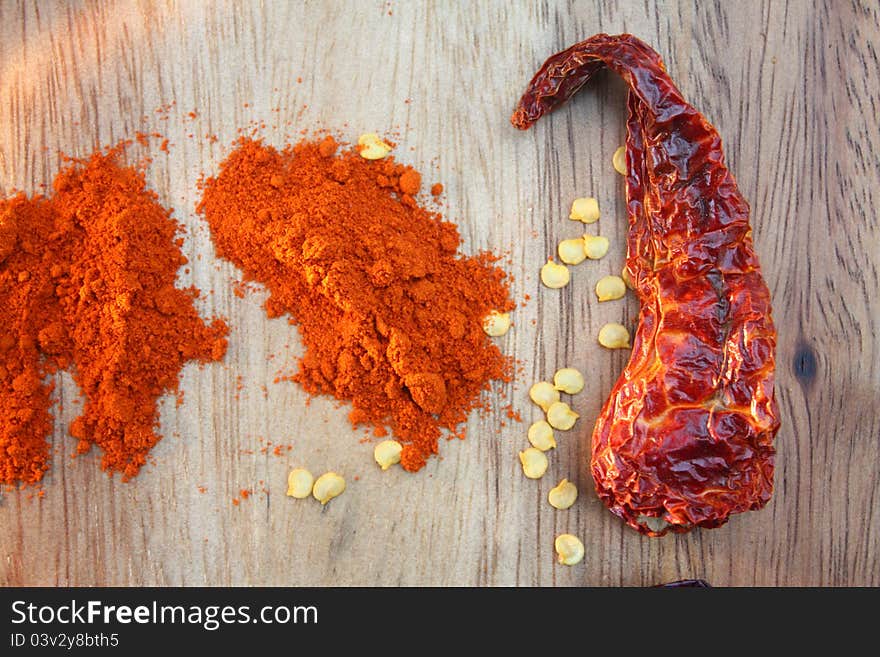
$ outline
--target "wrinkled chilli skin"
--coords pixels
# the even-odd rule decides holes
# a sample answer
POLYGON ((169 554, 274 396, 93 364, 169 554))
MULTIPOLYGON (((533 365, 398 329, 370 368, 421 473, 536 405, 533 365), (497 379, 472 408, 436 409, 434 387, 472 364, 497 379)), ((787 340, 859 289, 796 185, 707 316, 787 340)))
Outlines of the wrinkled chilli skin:
POLYGON ((774 457, 773 439, 780 425, 774 391, 775 334, 769 296, 753 247, 748 207, 724 161, 721 139, 712 125, 686 101, 670 79, 658 54, 634 36, 599 34, 549 58, 530 82, 510 121, 523 130, 568 99, 602 67, 611 68, 629 84, 626 150, 626 187, 629 222, 627 268, 642 306, 630 360, 597 419, 592 440, 591 468, 598 495, 613 512, 642 534, 654 536, 725 524, 731 514, 762 508, 772 496, 774 457))

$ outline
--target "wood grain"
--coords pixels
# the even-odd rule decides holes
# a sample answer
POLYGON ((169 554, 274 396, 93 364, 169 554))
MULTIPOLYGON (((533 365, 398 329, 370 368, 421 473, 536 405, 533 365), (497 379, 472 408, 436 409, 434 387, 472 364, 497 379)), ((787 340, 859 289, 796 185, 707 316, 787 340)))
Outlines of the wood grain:
POLYGON ((184 404, 165 403, 154 465, 126 485, 99 470, 97 454, 69 459, 75 445, 64 429, 77 412, 77 392, 68 375, 61 378, 51 471, 41 500, 22 490, 0 493, 0 585, 646 585, 686 577, 703 577, 718 585, 880 585, 880 186, 880 18, 877 3, 820 1, 531 3, 92 1, 84 2, 0 2, 0 193, 39 191, 59 167, 58 150, 77 156, 142 130, 159 130, 171 140, 168 154, 154 150, 147 180, 188 228, 185 250, 192 264, 179 283, 203 288, 202 311, 226 315, 233 329, 225 364, 184 370, 184 404), (619 81, 604 74, 573 101, 527 134, 512 129, 506 119, 528 79, 547 55, 599 31, 635 33, 658 48, 683 92, 720 130, 732 170, 752 205, 755 241, 773 297, 779 334, 778 391, 782 412, 775 496, 766 510, 736 517, 721 529, 651 540, 625 528, 595 497, 587 468, 590 428, 627 355, 602 351, 593 338, 606 320, 635 321, 635 299, 597 305, 591 289, 599 276, 619 271, 623 261, 623 185, 610 166, 611 153, 623 141, 625 92, 619 81), (331 128, 351 140, 363 131, 395 132, 399 157, 445 185, 445 213, 460 224, 466 250, 505 251, 520 307, 502 347, 523 364, 517 382, 494 389, 489 416, 470 418, 468 440, 442 444, 442 455, 417 475, 379 470, 340 406, 324 398, 311 401, 295 385, 271 383, 301 353, 297 337, 284 320, 266 320, 260 292, 239 300, 231 291, 238 272, 215 258, 204 222, 194 212, 199 176, 214 171, 240 130, 262 121, 265 140, 280 146, 304 129, 331 128), (517 459, 528 423, 538 417, 525 391, 563 365, 587 372, 588 388, 573 400, 583 419, 562 439, 541 482, 522 478, 517 459), (587 194, 599 197, 604 218, 588 229, 611 237, 610 256, 575 268, 572 284, 560 292, 541 288, 536 272, 559 240, 579 233, 565 213, 572 197, 587 194), (283 496, 289 466, 343 471, 350 490, 326 507, 283 496), (581 535, 588 549, 585 563, 571 569, 554 564, 553 538, 564 531, 581 535), (582 496, 568 512, 554 511, 546 502, 547 491, 564 475, 577 482, 582 496), (510 423, 502 409, 508 402, 521 409, 526 424, 510 423), (245 487, 258 492, 236 508, 230 501, 245 487), (266 442, 293 446, 278 458, 266 442))

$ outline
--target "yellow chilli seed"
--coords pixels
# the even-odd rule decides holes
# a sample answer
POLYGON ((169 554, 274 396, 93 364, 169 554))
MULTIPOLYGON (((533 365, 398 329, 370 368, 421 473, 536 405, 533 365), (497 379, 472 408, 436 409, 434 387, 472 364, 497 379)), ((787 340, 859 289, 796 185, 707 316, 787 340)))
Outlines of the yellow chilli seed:
POLYGON ((541 381, 531 386, 529 393, 529 398, 546 412, 553 403, 559 401, 560 397, 559 391, 549 382, 541 381))
POLYGON ((329 472, 320 476, 314 483, 312 494, 323 505, 344 492, 346 485, 344 478, 334 472, 329 472))
POLYGON ((575 199, 572 204, 569 217, 570 219, 580 221, 584 223, 592 223, 598 220, 600 216, 599 206, 596 198, 589 197, 575 199))
POLYGON ((547 457, 542 451, 533 447, 531 447, 519 452, 519 456, 523 471, 526 477, 532 479, 539 479, 545 474, 549 464, 547 457))
POLYGON ((547 287, 553 289, 558 289, 566 286, 570 280, 570 273, 568 269, 565 265, 561 265, 550 260, 541 268, 540 275, 543 284, 547 287))
POLYGON ((618 276, 610 275, 602 278, 597 282, 595 290, 599 301, 601 302, 619 299, 625 295, 626 291, 626 285, 623 279, 618 276))
POLYGON ((400 462, 403 445, 395 440, 386 440, 377 444, 374 449, 374 458, 383 471, 400 462))
POLYGON ((577 370, 573 368, 562 368, 555 373, 554 378, 554 387, 560 391, 569 394, 577 394, 584 388, 584 379, 582 374, 577 370))
POLYGON ((621 146, 613 153, 612 162, 613 168, 622 175, 626 175, 627 172, 626 167, 626 151, 625 146, 621 146))
POLYGON ((606 255, 609 249, 610 244, 608 238, 601 236, 584 235, 583 239, 584 245, 583 247, 586 257, 595 260, 600 259, 606 255))
POLYGON ((565 264, 576 265, 582 262, 586 257, 583 241, 582 239, 574 238, 564 240, 559 243, 557 250, 560 258, 565 264))
POLYGON ((490 337, 500 337, 507 333, 511 325, 510 313, 503 313, 493 310, 487 314, 483 321, 483 329, 490 337))
POLYGON ((384 141, 376 133, 365 133, 360 136, 358 140, 358 145, 361 146, 359 153, 364 158, 370 160, 377 160, 386 157, 392 149, 390 145, 384 141))
POLYGON ((544 420, 539 420, 530 426, 528 432, 528 440, 532 446, 544 452, 557 447, 552 427, 544 420))
POLYGON ((600 345, 609 349, 616 349, 631 348, 629 331, 622 324, 616 323, 607 323, 599 330, 598 341, 600 345))
POLYGON ((314 480, 313 475, 307 470, 303 468, 298 468, 291 470, 288 476, 288 489, 286 494, 297 499, 302 499, 308 497, 312 491, 314 480))
POLYGON ((627 288, 633 290, 635 289, 630 275, 627 267, 625 266, 621 273, 621 277, 625 284, 627 288))
POLYGON ((547 409, 547 420, 551 427, 564 431, 572 428, 579 417, 579 414, 573 411, 566 402, 556 402, 547 409))
POLYGON ((570 534, 561 534, 555 540, 555 549, 557 553, 559 563, 570 566, 578 563, 584 558, 585 550, 583 543, 577 537, 570 534))
POLYGON ((571 482, 564 478, 560 481, 558 485, 549 491, 548 498, 549 503, 556 509, 563 510, 570 508, 576 500, 578 495, 577 487, 571 482))

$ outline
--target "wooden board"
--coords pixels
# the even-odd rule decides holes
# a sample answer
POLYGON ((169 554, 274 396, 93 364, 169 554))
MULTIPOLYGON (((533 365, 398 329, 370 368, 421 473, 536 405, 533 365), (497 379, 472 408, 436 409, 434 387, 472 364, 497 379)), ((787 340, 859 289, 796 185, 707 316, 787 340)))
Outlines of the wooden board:
POLYGON ((53 436, 54 463, 39 500, 29 491, 0 493, 0 585, 649 585, 685 577, 703 577, 717 585, 880 585, 880 303, 880 170, 878 6, 873 2, 480 2, 147 2, 21 2, 0 3, 0 193, 37 190, 59 167, 58 150, 77 156, 142 130, 159 130, 171 140, 168 154, 155 150, 148 181, 188 228, 185 251, 193 262, 179 282, 206 290, 200 310, 227 316, 233 329, 226 363, 183 372, 184 405, 165 403, 155 462, 130 484, 111 479, 98 468, 98 453, 70 460, 74 444, 64 429, 77 412, 77 391, 66 374, 58 391, 63 406, 53 436), (635 299, 598 305, 591 290, 599 276, 621 270, 625 224, 622 182, 609 163, 624 134, 624 86, 604 74, 570 104, 526 134, 512 129, 507 118, 526 82, 547 55, 599 31, 635 33, 656 47, 685 95, 717 126, 725 141, 727 159, 753 209, 755 241, 774 300, 779 335, 778 390, 782 413, 775 495, 766 510, 736 517, 721 529, 651 540, 623 526, 596 498, 587 468, 590 428, 627 355, 600 349, 594 337, 604 321, 635 321, 635 299), (524 368, 515 384, 496 387, 489 416, 471 416, 466 441, 452 441, 421 473, 380 472, 340 406, 326 398, 311 401, 292 383, 272 384, 275 373, 301 353, 296 334, 283 319, 266 320, 259 292, 240 299, 233 294, 234 268, 215 259, 205 224, 194 212, 199 175, 214 172, 240 130, 262 121, 265 140, 280 146, 304 129, 331 128, 350 140, 365 131, 396 132, 399 157, 446 186, 446 215, 460 224, 466 250, 490 249, 508 254, 516 299, 532 296, 515 314, 515 327, 500 343, 524 368), (543 481, 525 480, 517 461, 528 423, 539 417, 525 391, 563 365, 585 370, 589 385, 573 402, 583 419, 561 441, 543 481), (580 234, 566 216, 572 197, 597 195, 604 217, 593 229, 613 240, 608 258, 576 267, 572 284, 560 292, 541 288, 537 271, 560 239, 580 234), (298 464, 345 473, 350 489, 326 507, 284 497, 287 470, 298 464), (588 547, 585 562, 571 569, 555 564, 553 540, 562 531, 579 535, 588 547), (577 482, 582 496, 569 511, 555 511, 546 502, 547 491, 564 475, 577 482), (526 422, 510 423, 501 408, 511 402, 526 422), (257 492, 236 508, 231 501, 245 487, 257 492), (277 444, 293 447, 276 457, 277 444))

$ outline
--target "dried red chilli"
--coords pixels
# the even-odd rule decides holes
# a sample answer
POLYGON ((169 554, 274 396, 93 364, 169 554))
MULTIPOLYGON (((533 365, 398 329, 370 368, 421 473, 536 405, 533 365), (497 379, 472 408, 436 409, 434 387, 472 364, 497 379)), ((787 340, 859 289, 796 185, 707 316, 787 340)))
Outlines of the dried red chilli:
POLYGON ((630 360, 597 419, 592 440, 591 469, 599 496, 611 510, 638 531, 650 535, 723 525, 731 514, 762 508, 771 497, 774 457, 773 439, 779 427, 773 388, 776 333, 771 317, 770 297, 753 248, 748 206, 724 162, 721 139, 712 125, 686 101, 670 79, 658 54, 633 35, 597 35, 549 58, 533 78, 511 118, 513 125, 523 130, 570 97, 600 69, 608 66, 629 84, 626 150, 626 185, 629 222, 627 268, 642 306, 630 360))

